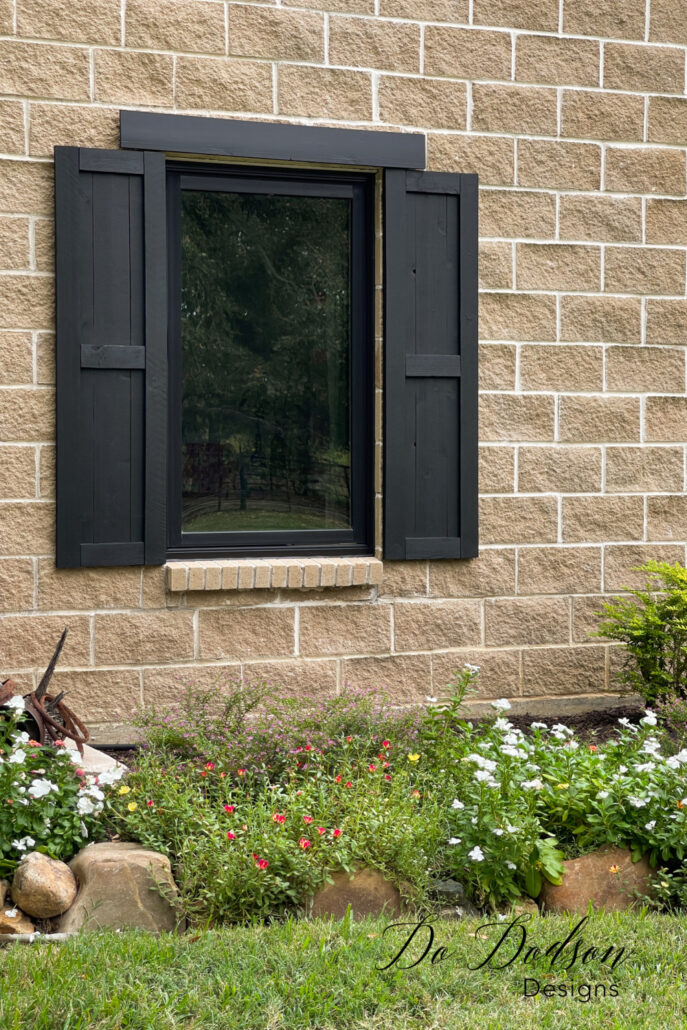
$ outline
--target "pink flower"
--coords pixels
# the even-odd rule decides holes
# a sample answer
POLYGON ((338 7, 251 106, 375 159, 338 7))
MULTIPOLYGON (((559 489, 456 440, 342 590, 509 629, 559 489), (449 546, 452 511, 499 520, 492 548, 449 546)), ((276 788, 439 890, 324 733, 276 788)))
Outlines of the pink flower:
POLYGON ((338 828, 334 828, 332 832, 332 837, 336 838, 340 837, 342 834, 342 830, 338 828))
POLYGON ((311 847, 311 841, 307 839, 302 837, 299 841, 299 846, 305 850, 306 849, 310 847, 311 847))
POLYGON ((335 781, 336 783, 340 783, 342 779, 342 775, 340 774, 335 777, 335 781))
POLYGON ((317 829, 319 834, 322 835, 325 833, 326 833, 326 829, 327 828, 318 826, 317 829))
POLYGON ((347 781, 345 785, 347 788, 351 788, 353 786, 351 781, 347 781))
POLYGON ((152 800, 148 800, 147 802, 147 806, 149 807, 153 807, 154 805, 154 801, 152 800))
POLYGON ((56 739, 54 742, 54 746, 57 747, 64 747, 65 745, 65 741, 61 739, 56 739))
POLYGON ((236 839, 235 834, 230 831, 228 831, 226 835, 228 840, 232 840, 236 839))
POLYGON ((277 812, 273 814, 273 821, 278 822, 276 823, 283 824, 285 821, 285 815, 277 812))
POLYGON ((223 806, 225 811, 231 814, 235 811, 235 806, 226 804, 223 806))
POLYGON ((75 768, 75 774, 80 777, 84 777, 85 776, 85 772, 81 768, 77 768, 76 770, 75 768))
POLYGON ((391 779, 391 775, 387 774, 386 773, 384 777, 386 781, 390 781, 391 779))
POLYGON ((391 746, 389 741, 387 740, 383 740, 385 741, 382 741, 381 745, 383 748, 387 748, 391 746))
POLYGON ((247 771, 243 768, 239 768, 238 770, 237 768, 237 774, 238 776, 242 776, 245 775, 245 771, 247 771))
POLYGON ((258 859, 257 864, 259 869, 263 870, 267 868, 269 864, 268 860, 262 859, 258 859))
POLYGON ((376 770, 376 766, 375 765, 371 763, 368 767, 370 772, 374 772, 376 770))
POLYGON ((206 769, 211 770, 213 770, 215 768, 215 764, 213 762, 210 762, 206 763, 206 769))
POLYGON ((312 822, 314 817, 310 816, 306 816, 303 816, 303 819, 304 823, 308 824, 312 822))

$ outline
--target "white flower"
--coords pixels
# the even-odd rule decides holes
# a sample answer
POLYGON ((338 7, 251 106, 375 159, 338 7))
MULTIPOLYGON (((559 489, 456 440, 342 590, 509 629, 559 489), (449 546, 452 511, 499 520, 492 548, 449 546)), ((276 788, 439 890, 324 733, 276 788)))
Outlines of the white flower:
POLYGON ((504 698, 502 698, 495 701, 491 702, 491 707, 495 708, 498 711, 503 711, 508 710, 512 707, 509 701, 504 698))
POLYGON ((77 811, 79 815, 92 814, 97 811, 95 802, 90 798, 82 793, 77 800, 77 811))
POLYGON ((19 695, 14 695, 5 703, 5 707, 18 712, 25 710, 25 703, 23 697, 19 695))
POLYGON ((452 802, 452 808, 461 810, 464 809, 465 805, 460 800, 456 799, 455 798, 452 802))
POLYGON ((618 768, 618 773, 623 774, 627 772, 627 767, 623 765, 619 765, 618 768))
POLYGON ((655 755, 660 751, 661 746, 660 741, 653 737, 648 737, 644 742, 640 750, 644 753, 655 755))
POLYGON ((88 838, 89 834, 88 835, 88 830, 84 822, 82 820, 80 823, 81 834, 84 838, 88 838))
POLYGON ((29 734, 24 731, 20 732, 12 735, 12 739, 15 743, 20 744, 24 744, 28 743, 29 739, 29 734))
POLYGON ((496 916, 497 922, 502 922, 506 920, 506 915, 501 913, 497 913, 496 916))
POLYGON ((505 864, 507 868, 513 871, 517 869, 517 868, 516 864, 511 861, 507 860, 506 859, 505 864))
POLYGON ((469 852, 467 857, 476 862, 480 862, 484 860, 484 854, 482 850, 479 846, 476 846, 469 852))
POLYGON ((472 817, 471 820, 472 825, 476 825, 478 820, 477 819, 476 817, 472 817))
POLYGON ((648 726, 656 726, 658 721, 655 714, 651 710, 647 709, 645 711, 645 716, 640 720, 640 724, 648 726))
POLYGON ((552 731, 556 733, 563 733, 572 736, 574 731, 572 730, 564 724, 559 724, 552 725, 552 731))
POLYGON ((635 766, 635 772, 643 772, 650 771, 656 768, 656 764, 651 761, 643 764, 639 764, 635 766))
POLYGON ((26 836, 20 839, 12 841, 12 846, 18 850, 23 851, 34 846, 36 842, 31 836, 26 836))
POLYGON ((35 799, 48 795, 52 791, 59 791, 59 787, 55 784, 45 778, 37 778, 32 780, 31 784, 28 789, 28 794, 35 799))
POLYGON ((518 748, 507 745, 502 745, 500 749, 501 753, 508 756, 513 757, 522 757, 522 752, 519 751, 518 748))
POLYGON ((645 825, 645 829, 649 830, 650 831, 654 829, 656 825, 656 820, 652 820, 646 824, 645 825))
POLYGON ((22 764, 25 760, 26 754, 23 750, 19 748, 12 753, 7 761, 12 764, 22 764))
POLYGON ((453 846, 457 845, 461 843, 461 838, 451 837, 448 841, 449 845, 453 846))
POLYGON ((638 808, 645 807, 647 803, 646 800, 637 797, 631 796, 627 800, 633 807, 638 808))
POLYGON ((563 749, 573 751, 579 749, 579 743, 573 739, 569 740, 563 745, 563 749))
POLYGON ((540 779, 536 778, 529 781, 523 781, 521 785, 523 789, 528 789, 540 790, 544 788, 543 782, 540 779))
POLYGON ((9 910, 5 910, 4 915, 9 918, 17 918, 18 912, 16 907, 9 910))
POLYGON ((507 833, 512 834, 517 833, 518 831, 518 827, 511 824, 506 824, 505 828, 507 833))
POLYGON ((429 703, 436 703, 438 699, 437 697, 430 696, 426 696, 426 701, 429 703))
POLYGON ((464 664, 464 669, 468 672, 472 674, 477 674, 480 670, 480 666, 475 665, 468 663, 464 664))
POLYGON ((535 722, 530 723, 530 729, 548 729, 547 723, 541 722, 535 722))
POLYGON ((474 772, 474 778, 479 782, 486 782, 492 780, 491 773, 487 770, 483 770, 479 769, 474 772))
POLYGON ((502 836, 504 832, 504 830, 500 828, 496 828, 492 830, 492 833, 497 836, 502 836))
POLYGON ((503 741, 504 744, 514 746, 522 742, 523 734, 518 730, 514 730, 504 736, 503 741))
POLYGON ((665 763, 670 769, 675 770, 680 769, 680 763, 677 756, 673 756, 666 758, 665 763))
POLYGON ((501 717, 497 717, 494 723, 494 728, 499 731, 506 732, 512 729, 512 724, 507 720, 501 717))
POLYGON ((687 762, 687 749, 683 749, 674 756, 674 757, 678 762, 683 763, 687 762))
POLYGON ((105 796, 102 790, 100 790, 98 786, 92 785, 83 789, 82 793, 95 799, 100 801, 104 800, 105 796))
POLYGON ((638 727, 631 723, 629 719, 625 717, 618 719, 619 724, 635 733, 639 732, 638 731, 638 727))
POLYGON ((475 764, 480 768, 491 772, 495 771, 497 767, 497 763, 478 754, 470 754, 467 759, 475 764))
POLYGON ((608 797, 610 792, 606 790, 602 790, 597 793, 597 798, 602 800, 608 797))

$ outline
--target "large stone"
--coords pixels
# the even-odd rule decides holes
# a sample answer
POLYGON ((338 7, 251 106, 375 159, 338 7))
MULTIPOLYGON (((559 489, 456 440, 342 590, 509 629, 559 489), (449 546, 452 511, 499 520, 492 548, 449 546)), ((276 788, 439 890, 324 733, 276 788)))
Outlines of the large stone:
POLYGON ((128 767, 109 755, 86 744, 83 747, 83 757, 79 752, 74 741, 70 738, 66 738, 65 742, 70 757, 74 764, 88 774, 96 776, 106 772, 110 773, 116 771, 121 775, 128 771, 128 767))
POLYGON ((173 880, 169 861, 166 856, 134 843, 101 843, 90 845, 80 851, 69 864, 78 882, 79 888, 75 902, 60 919, 57 927, 58 933, 105 928, 142 928, 153 932, 170 931, 181 928, 182 922, 177 903, 177 888, 173 880))
POLYGON ((564 863, 565 870, 562 885, 556 886, 545 881, 538 900, 545 911, 586 914, 590 901, 596 909, 604 907, 606 911, 617 911, 627 909, 636 902, 634 891, 648 893, 651 876, 651 870, 646 856, 633 864, 629 850, 609 846, 605 846, 594 852, 564 863))
POLYGON ((76 897, 77 887, 74 875, 65 863, 50 858, 42 853, 34 851, 24 856, 16 870, 12 881, 11 894, 12 900, 26 913, 34 918, 45 919, 60 915, 68 909, 76 897))
POLYGON ((332 874, 333 883, 326 885, 316 892, 311 903, 309 914, 312 918, 333 916, 336 920, 345 917, 349 903, 355 920, 369 915, 376 916, 382 915, 397 916, 402 913, 403 907, 400 892, 378 870, 363 868, 358 870, 352 875, 342 870, 332 874))

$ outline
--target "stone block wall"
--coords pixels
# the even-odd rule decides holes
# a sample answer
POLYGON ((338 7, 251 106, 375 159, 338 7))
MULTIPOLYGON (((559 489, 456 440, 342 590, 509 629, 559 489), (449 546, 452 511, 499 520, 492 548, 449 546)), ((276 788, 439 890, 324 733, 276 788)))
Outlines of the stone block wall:
POLYGON ((0 671, 30 685, 44 666, 64 625, 70 631, 57 679, 104 739, 124 738, 133 703, 174 699, 181 674, 204 685, 218 678, 268 678, 290 693, 333 693, 345 683, 386 685, 400 704, 442 692, 454 669, 467 660, 482 666, 482 697, 509 695, 528 707, 596 702, 616 690, 617 650, 589 636, 600 600, 638 580, 631 567, 651 557, 684 562, 687 521, 686 464, 687 14, 682 0, 226 0, 0 0, 0 671), (275 587, 253 578, 244 589, 218 590, 219 580, 196 568, 185 589, 171 589, 171 569, 141 568, 63 571, 54 566, 54 413, 53 146, 59 144, 117 148, 119 108, 426 132, 430 168, 480 174, 481 557, 471 561, 384 563, 381 574, 349 586, 275 587))

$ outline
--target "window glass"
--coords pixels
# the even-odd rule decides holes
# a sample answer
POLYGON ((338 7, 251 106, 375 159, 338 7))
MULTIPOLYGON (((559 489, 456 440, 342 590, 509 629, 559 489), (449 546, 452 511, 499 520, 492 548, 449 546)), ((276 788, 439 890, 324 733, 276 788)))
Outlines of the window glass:
POLYGON ((183 189, 181 199, 182 488, 182 528, 185 533, 262 530, 345 529, 351 526, 351 199, 183 189))

